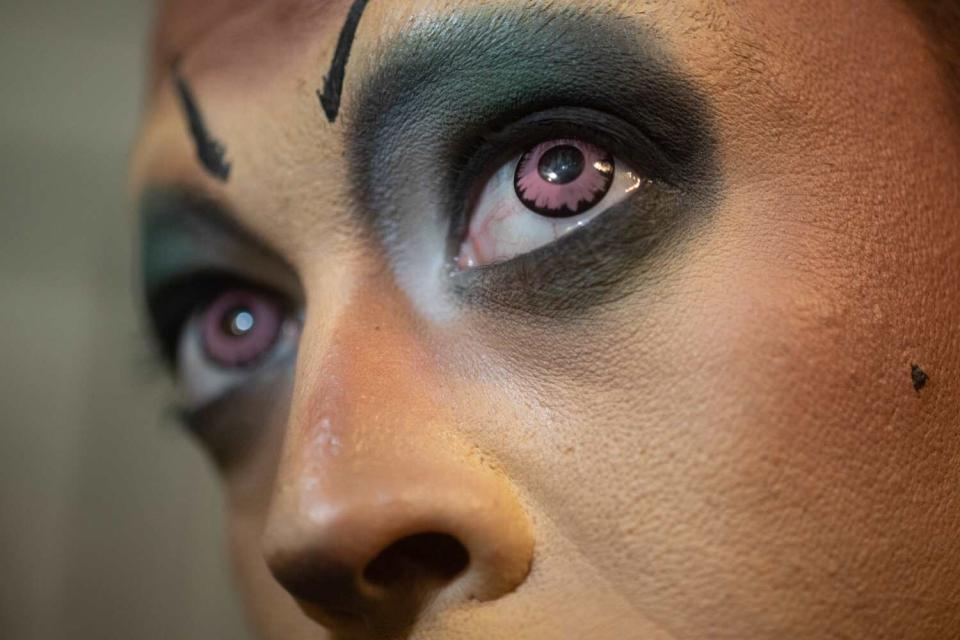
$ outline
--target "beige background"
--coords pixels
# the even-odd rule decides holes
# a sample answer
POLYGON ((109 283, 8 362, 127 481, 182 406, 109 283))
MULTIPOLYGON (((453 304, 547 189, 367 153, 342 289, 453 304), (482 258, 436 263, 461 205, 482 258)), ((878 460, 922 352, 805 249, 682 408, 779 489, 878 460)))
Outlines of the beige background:
POLYGON ((153 6, 145 0, 0 0, 0 403, 0 639, 245 639, 241 614, 229 584, 229 567, 221 543, 220 499, 213 476, 201 455, 162 413, 169 396, 159 367, 152 363, 135 308, 128 204, 124 198, 124 164, 137 117, 144 36, 153 6))

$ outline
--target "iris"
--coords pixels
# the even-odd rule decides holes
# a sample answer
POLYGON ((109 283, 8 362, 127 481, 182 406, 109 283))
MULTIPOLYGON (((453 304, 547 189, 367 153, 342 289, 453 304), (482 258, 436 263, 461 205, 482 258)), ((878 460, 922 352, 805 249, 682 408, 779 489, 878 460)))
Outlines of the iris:
POLYGON ((537 145, 522 156, 518 164, 514 180, 514 187, 517 195, 526 208, 541 215, 554 218, 564 218, 579 215, 602 201, 609 191, 614 178, 615 166, 613 157, 604 149, 584 141, 569 139, 556 139, 537 145))
POLYGON ((277 340, 282 326, 283 314, 277 303, 265 295, 250 291, 237 289, 225 292, 219 296, 203 311, 201 319, 201 337, 204 351, 209 359, 221 367, 230 368, 250 365, 266 354, 277 340))

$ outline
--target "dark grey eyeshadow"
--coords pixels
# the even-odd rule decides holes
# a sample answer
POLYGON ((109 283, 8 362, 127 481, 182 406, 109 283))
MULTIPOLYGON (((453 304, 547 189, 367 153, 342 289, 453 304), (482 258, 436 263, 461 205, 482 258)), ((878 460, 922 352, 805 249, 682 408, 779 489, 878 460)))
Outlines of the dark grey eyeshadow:
POLYGON ((704 218, 719 195, 720 181, 709 104, 693 82, 686 79, 661 44, 662 39, 653 28, 608 11, 585 8, 502 8, 455 14, 403 33, 383 46, 377 72, 362 81, 348 123, 353 189, 362 218, 387 243, 401 241, 410 225, 449 226, 456 235, 485 162, 503 152, 504 133, 517 123, 544 113, 575 114, 560 132, 601 130, 611 138, 616 152, 657 180, 657 187, 642 204, 602 215, 596 222, 550 246, 520 259, 451 278, 452 291, 466 304, 536 315, 566 316, 618 294, 618 283, 655 250, 665 245, 688 222, 704 218), (436 203, 435 211, 423 212, 425 201, 436 203))

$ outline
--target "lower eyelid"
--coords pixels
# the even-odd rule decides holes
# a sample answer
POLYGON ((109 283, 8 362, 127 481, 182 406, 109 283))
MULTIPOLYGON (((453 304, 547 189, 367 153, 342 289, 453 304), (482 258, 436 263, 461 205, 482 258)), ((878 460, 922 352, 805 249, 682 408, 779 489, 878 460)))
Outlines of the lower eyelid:
POLYGON ((451 293, 464 309, 483 314, 491 313, 498 322, 513 318, 564 323, 586 317, 609 301, 619 300, 645 285, 649 278, 645 274, 654 272, 654 258, 665 245, 682 241, 681 231, 694 219, 708 214, 713 202, 657 181, 648 181, 644 198, 628 198, 610 208, 590 224, 536 250, 502 263, 454 272, 448 280, 451 293))
POLYGON ((181 421, 188 432, 196 438, 223 471, 243 463, 244 459, 260 450, 262 439, 283 422, 283 416, 277 410, 284 403, 287 408, 292 388, 292 373, 288 368, 267 372, 247 385, 232 389, 198 407, 189 407, 179 412, 181 421))

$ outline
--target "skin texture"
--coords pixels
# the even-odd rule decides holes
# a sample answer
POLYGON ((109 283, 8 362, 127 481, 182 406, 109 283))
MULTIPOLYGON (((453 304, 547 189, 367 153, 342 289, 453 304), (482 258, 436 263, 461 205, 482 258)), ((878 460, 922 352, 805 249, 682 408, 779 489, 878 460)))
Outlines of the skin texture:
MULTIPOLYGON (((180 190, 218 204, 273 255, 260 264, 267 283, 305 305, 296 360, 219 402, 241 406, 245 453, 223 466, 235 567, 253 618, 266 638, 940 638, 960 636, 960 214, 960 126, 922 25, 896 2, 715 3, 709 0, 539 3, 438 0, 371 0, 356 32, 337 121, 330 124, 316 100, 350 2, 168 2, 158 17, 148 104, 133 162, 133 191, 180 190), (713 168, 661 196, 669 208, 696 201, 696 223, 682 224, 613 286, 615 295, 596 296, 577 278, 550 280, 579 313, 562 314, 537 297, 503 293, 510 278, 492 275, 475 297, 440 291, 414 258, 444 249, 429 233, 369 223, 370 211, 412 216, 431 208, 415 186, 377 193, 357 137, 362 97, 398 39, 418 30, 453 29, 470 15, 585 7, 635 26, 702 101, 713 168), (435 543, 387 584, 363 574, 391 543, 425 531, 452 535, 469 553, 469 566, 451 580, 423 568, 443 546, 435 543), (219 181, 201 166, 168 69, 174 59, 232 164, 229 183, 219 181), (913 389, 912 364, 930 376, 922 390, 913 389)), ((609 269, 603 245, 584 258, 567 245, 555 271, 609 269)), ((218 410, 216 431, 229 431, 229 409, 218 410)))

